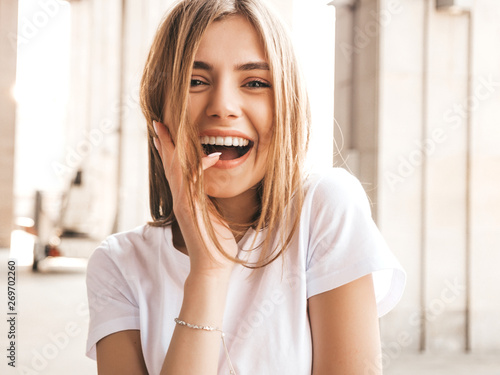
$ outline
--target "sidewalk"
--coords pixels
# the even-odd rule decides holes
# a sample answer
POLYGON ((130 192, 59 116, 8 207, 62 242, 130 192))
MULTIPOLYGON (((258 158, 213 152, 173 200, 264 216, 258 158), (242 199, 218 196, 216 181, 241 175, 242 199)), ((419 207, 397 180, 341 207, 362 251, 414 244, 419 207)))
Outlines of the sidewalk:
POLYGON ((404 354, 389 363, 384 371, 384 375, 500 375, 500 352, 496 355, 454 354, 455 355, 445 354, 441 355, 433 354, 404 354))

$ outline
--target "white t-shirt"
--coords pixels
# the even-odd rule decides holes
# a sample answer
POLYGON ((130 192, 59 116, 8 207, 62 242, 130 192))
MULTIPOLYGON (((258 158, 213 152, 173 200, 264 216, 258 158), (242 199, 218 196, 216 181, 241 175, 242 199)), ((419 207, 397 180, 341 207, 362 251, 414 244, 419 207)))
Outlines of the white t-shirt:
MULTIPOLYGON (((306 194, 299 227, 284 257, 255 272, 237 264, 231 275, 223 326, 231 359, 238 375, 273 374, 310 375, 312 366, 312 344, 307 308, 307 298, 335 288, 373 272, 378 313, 381 317, 395 306, 403 292, 406 276, 399 263, 390 251, 372 219, 367 197, 359 181, 343 169, 334 168, 324 173, 310 175, 305 182, 306 194), (257 273, 249 278, 252 271, 257 273)), ((157 227, 143 225, 130 231, 111 235, 95 250, 88 263, 87 281, 90 315, 87 356, 96 359, 95 345, 101 338, 118 331, 135 329, 140 330, 143 354, 149 375, 159 374, 175 327, 174 318, 178 316, 183 298, 183 285, 189 271, 189 258, 173 247, 171 226, 157 227)), ((248 249, 256 232, 250 228, 239 243, 239 248, 248 249)), ((221 348, 218 374, 229 374, 224 352, 221 348)), ((258 252, 239 252, 251 260, 258 260, 258 252)), ((205 322, 189 322, 200 325, 205 322)))

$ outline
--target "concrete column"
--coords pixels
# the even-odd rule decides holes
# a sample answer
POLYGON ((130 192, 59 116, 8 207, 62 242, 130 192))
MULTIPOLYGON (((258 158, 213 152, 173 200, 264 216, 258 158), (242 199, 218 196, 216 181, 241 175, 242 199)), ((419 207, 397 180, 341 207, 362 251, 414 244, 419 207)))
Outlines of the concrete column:
POLYGON ((10 235, 13 225, 13 201, 14 159, 15 153, 14 153, 16 118, 16 105, 13 95, 13 89, 16 79, 17 37, 18 1, 6 0, 0 0, 0 116, 0 195, 3 199, 0 199, 0 247, 10 247, 10 235))
POLYGON ((335 81, 334 88, 335 92, 334 107, 334 112, 336 125, 334 128, 334 139, 338 147, 336 151, 340 154, 334 156, 334 165, 348 167, 356 176, 358 173, 358 160, 356 151, 353 147, 352 143, 351 130, 353 105, 352 101, 353 91, 353 60, 355 51, 354 46, 354 0, 338 4, 334 2, 335 10, 335 81))
POLYGON ((309 168, 313 170, 332 166, 334 149, 333 137, 334 133, 334 71, 333 67, 335 63, 335 10, 333 6, 327 4, 327 1, 307 2, 301 0, 296 0, 291 4, 286 5, 293 11, 293 22, 292 37, 298 59, 305 78, 311 107, 311 132, 308 155, 306 161, 309 168))
POLYGON ((89 166, 94 166, 92 178, 99 183, 95 186, 95 195, 99 202, 96 206, 95 214, 103 219, 101 226, 94 232, 97 237, 103 237, 111 232, 116 232, 116 214, 118 202, 117 195, 120 195, 120 188, 118 179, 119 171, 121 120, 122 113, 127 110, 122 104, 120 97, 120 81, 121 77, 120 64, 121 26, 122 0, 104 1, 91 0, 90 5, 90 20, 92 31, 90 37, 90 110, 89 137, 95 133, 98 140, 97 146, 87 162, 89 166))
POLYGON ((119 132, 120 152, 119 157, 120 173, 118 182, 119 186, 119 199, 117 219, 115 226, 116 231, 129 230, 137 226, 142 225, 152 219, 149 210, 149 178, 146 122, 140 108, 139 97, 140 82, 146 59, 156 30, 170 2, 159 2, 153 1, 147 2, 123 1, 124 8, 120 22, 122 22, 123 41, 121 53, 122 60, 120 64, 121 73, 120 92, 119 132))
MULTIPOLYGON (((335 134, 335 140, 342 149, 340 156, 335 159, 336 165, 345 164, 359 178, 371 200, 376 201, 376 189, 378 181, 378 134, 379 50, 380 22, 378 8, 378 0, 336 0, 331 3, 336 6, 336 43, 335 66, 335 117, 338 123, 335 134)), ((372 209, 373 217, 377 218, 377 206, 373 204, 372 209)))
MULTIPOLYGON (((379 124, 378 109, 379 89, 379 36, 380 31, 379 27, 378 0, 362 0, 358 2, 354 19, 354 44, 356 51, 353 61, 353 93, 352 97, 353 103, 351 135, 352 133, 352 147, 357 151, 359 159, 359 171, 357 176, 364 186, 365 190, 373 202, 377 201, 376 191, 378 183, 378 144, 379 136, 378 132, 379 124)), ((378 211, 376 203, 372 208, 372 215, 376 220, 378 211)))
MULTIPOLYGON (((408 276, 405 294, 395 310, 383 318, 381 326, 384 343, 395 350, 416 351, 422 347, 425 338, 420 317, 422 284, 421 271, 423 266, 421 257, 422 237, 421 219, 422 211, 422 178, 420 170, 407 165, 408 154, 413 153, 422 137, 422 110, 424 35, 426 11, 425 5, 422 1, 390 0, 381 0, 379 13, 385 15, 380 31, 380 63, 379 122, 379 145, 378 166, 379 182, 377 192, 379 210, 378 224, 389 246, 401 262, 408 276)), ((386 368, 400 355, 387 354, 386 368)))
MULTIPOLYGON (((498 270, 500 263, 500 174, 500 54, 497 48, 493 47, 500 38, 500 3, 495 0, 475 1, 472 17, 472 33, 471 38, 472 48, 471 91, 468 96, 467 102, 470 107, 471 120, 469 126, 470 148, 470 185, 469 189, 470 211, 470 236, 469 240, 470 254, 470 308, 471 314, 470 333, 471 349, 477 353, 500 353, 500 274, 498 270)), ((454 112, 453 120, 459 127, 463 127, 463 118, 454 112)))
POLYGON ((424 306, 425 310, 426 350, 437 352, 461 352, 465 350, 466 288, 465 274, 466 198, 466 149, 467 137, 466 126, 456 127, 451 125, 446 116, 451 109, 466 102, 467 91, 468 47, 468 14, 451 14, 447 12, 436 12, 434 1, 429 0, 427 51, 427 58, 424 67, 427 71, 426 78, 425 104, 427 109, 424 114, 421 145, 416 144, 408 160, 413 164, 425 157, 422 167, 424 175, 424 183, 422 187, 424 195, 423 219, 425 262, 423 271, 425 290, 424 306))

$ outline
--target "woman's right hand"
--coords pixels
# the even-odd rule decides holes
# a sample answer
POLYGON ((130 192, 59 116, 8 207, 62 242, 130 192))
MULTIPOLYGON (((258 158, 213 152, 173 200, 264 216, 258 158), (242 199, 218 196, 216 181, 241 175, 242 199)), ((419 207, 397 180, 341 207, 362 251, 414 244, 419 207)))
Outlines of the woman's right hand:
MULTIPOLYGON (((192 274, 212 277, 229 276, 235 263, 222 255, 210 238, 206 227, 198 209, 195 213, 196 221, 192 220, 190 200, 194 198, 188 195, 188 190, 185 184, 181 167, 178 158, 178 152, 173 142, 172 131, 167 125, 157 122, 152 122, 158 138, 153 139, 156 147, 161 158, 164 170, 172 195, 175 215, 185 241, 190 260, 192 274), (196 235, 197 231, 197 226, 200 230, 202 238, 196 235)), ((210 214, 217 239, 225 251, 230 255, 235 257, 238 250, 235 238, 227 223, 210 214)), ((202 158, 202 171, 206 170, 216 164, 219 159, 220 154, 216 153, 202 158)), ((197 201, 194 206, 198 207, 197 201)))

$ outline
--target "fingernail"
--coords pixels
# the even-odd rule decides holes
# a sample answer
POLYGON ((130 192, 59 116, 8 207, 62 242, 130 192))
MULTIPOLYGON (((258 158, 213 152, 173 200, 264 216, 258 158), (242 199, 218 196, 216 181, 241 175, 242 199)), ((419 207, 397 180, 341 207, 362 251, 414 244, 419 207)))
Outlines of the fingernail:
POLYGON ((212 153, 206 156, 209 158, 212 158, 218 156, 219 156, 223 153, 219 152, 214 152, 216 153, 212 153))
POLYGON ((158 134, 157 127, 157 125, 156 121, 153 120, 153 127, 156 134, 158 134))

